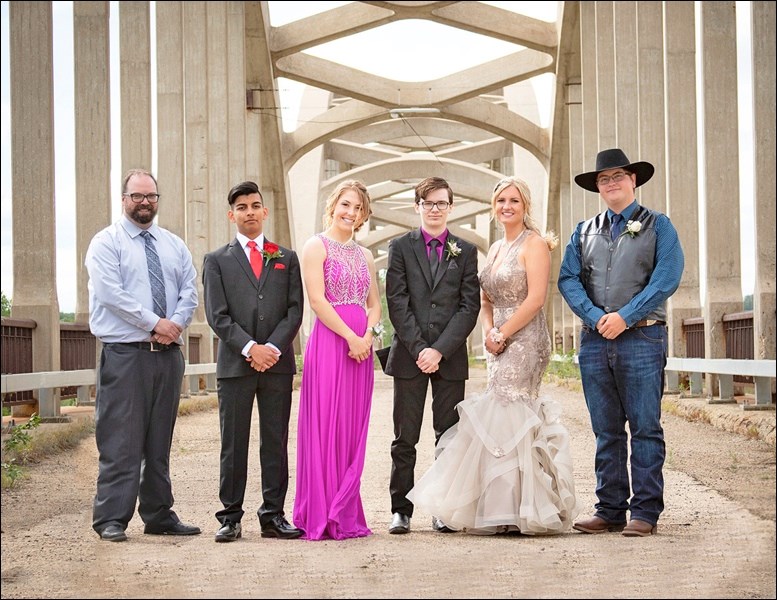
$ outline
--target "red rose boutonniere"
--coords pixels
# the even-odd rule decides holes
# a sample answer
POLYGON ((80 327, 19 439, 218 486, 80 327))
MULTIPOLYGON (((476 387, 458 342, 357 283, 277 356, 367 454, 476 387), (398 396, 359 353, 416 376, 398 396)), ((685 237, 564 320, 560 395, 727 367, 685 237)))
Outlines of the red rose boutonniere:
POLYGON ((280 251, 279 246, 273 243, 269 242, 265 242, 262 250, 262 254, 265 260, 264 264, 267 265, 269 260, 273 259, 282 258, 283 256, 282 252, 280 251))

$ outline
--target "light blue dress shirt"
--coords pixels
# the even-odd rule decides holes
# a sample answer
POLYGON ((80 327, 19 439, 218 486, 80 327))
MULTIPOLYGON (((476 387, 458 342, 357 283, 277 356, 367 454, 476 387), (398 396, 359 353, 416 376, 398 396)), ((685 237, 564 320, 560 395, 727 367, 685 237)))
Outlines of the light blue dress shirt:
MULTIPOLYGON (((160 319, 154 312, 144 241, 140 234, 143 230, 123 214, 119 221, 97 233, 92 240, 87 251, 85 263, 89 276, 90 331, 104 343, 149 341, 153 330, 160 319)), ((147 229, 152 236, 163 269, 167 306, 167 318, 185 329, 190 323, 198 303, 197 276, 189 249, 181 238, 154 223, 147 229)), ((184 344, 182 335, 177 343, 184 344)))

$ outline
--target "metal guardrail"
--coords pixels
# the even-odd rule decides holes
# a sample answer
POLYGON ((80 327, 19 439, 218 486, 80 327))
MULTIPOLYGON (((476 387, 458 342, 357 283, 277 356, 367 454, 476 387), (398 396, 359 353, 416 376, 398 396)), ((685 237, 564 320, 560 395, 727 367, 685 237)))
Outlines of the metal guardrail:
MULTIPOLYGON (((78 388, 78 397, 84 401, 78 403, 89 404, 89 387, 96 385, 96 369, 82 369, 80 370, 9 374, 0 374, 0 391, 5 394, 26 390, 37 390, 38 396, 39 414, 42 419, 53 419, 59 416, 59 409, 57 397, 55 391, 64 387, 74 386, 78 388)), ((193 364, 187 363, 185 368, 184 377, 191 376, 203 376, 216 375, 216 363, 193 364)))
POLYGON ((777 361, 773 360, 714 359, 696 358, 685 358, 669 357, 667 361, 666 371, 668 376, 668 380, 676 381, 678 373, 689 373, 690 395, 701 395, 703 391, 703 374, 708 373, 717 375, 719 382, 719 395, 709 402, 735 402, 734 395, 734 379, 738 376, 747 376, 752 377, 755 385, 755 405, 741 405, 746 410, 771 408, 775 406, 772 400, 771 381, 777 378, 777 361))

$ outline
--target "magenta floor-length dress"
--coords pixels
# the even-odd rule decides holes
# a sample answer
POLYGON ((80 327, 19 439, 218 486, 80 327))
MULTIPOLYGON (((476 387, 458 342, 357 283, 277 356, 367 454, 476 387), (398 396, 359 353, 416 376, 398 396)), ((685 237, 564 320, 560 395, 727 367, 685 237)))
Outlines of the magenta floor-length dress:
MULTIPOLYGON (((349 347, 345 340, 316 319, 305 349, 299 408, 297 450, 297 477, 293 516, 294 525, 306 531, 305 539, 313 540, 332 539, 338 540, 371 535, 366 522, 360 494, 361 477, 364 465, 369 420, 374 384, 374 370, 372 357, 359 363, 348 356, 349 347)), ((328 254, 324 262, 325 296, 346 324, 361 337, 368 327, 365 306, 371 283, 370 273, 362 250, 353 240, 343 245, 319 234, 328 254)))

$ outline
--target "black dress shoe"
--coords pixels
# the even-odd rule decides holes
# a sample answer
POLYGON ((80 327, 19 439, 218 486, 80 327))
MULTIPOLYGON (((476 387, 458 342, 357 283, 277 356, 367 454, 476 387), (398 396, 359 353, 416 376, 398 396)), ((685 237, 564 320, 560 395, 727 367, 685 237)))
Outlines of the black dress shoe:
POLYGON ((401 513, 397 512, 393 514, 391 523, 389 529, 389 534, 405 534, 410 532, 410 517, 401 513))
POLYGON ((291 539, 296 539, 304 535, 304 531, 294 527, 281 515, 274 515, 270 521, 261 526, 261 538, 268 538, 291 539))
POLYGON ((179 521, 175 524, 166 528, 159 528, 146 525, 144 529, 144 534, 161 535, 184 536, 196 535, 200 534, 201 530, 199 527, 185 524, 179 521))
POLYGON ((432 519, 432 527, 434 531, 441 533, 455 533, 457 530, 450 527, 446 525, 443 521, 438 518, 433 516, 432 519))
POLYGON ((125 541, 128 539, 126 534, 123 528, 116 524, 110 524, 103 529, 100 533, 100 538, 105 541, 120 542, 125 541))
POLYGON ((232 542, 242 537, 242 531, 241 524, 227 520, 217 532, 215 536, 215 542, 232 542))

